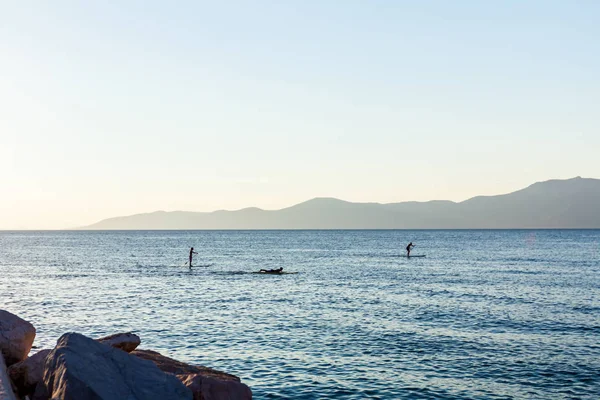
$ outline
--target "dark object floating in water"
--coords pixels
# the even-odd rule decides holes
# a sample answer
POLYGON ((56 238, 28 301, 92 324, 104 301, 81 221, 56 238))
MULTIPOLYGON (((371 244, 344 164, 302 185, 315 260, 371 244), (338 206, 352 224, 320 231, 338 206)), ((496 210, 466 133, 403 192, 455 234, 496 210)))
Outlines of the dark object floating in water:
POLYGON ((272 275, 279 275, 294 274, 298 274, 298 272, 264 272, 256 271, 251 273, 255 274, 272 275))
POLYGON ((405 255, 401 255, 398 257, 414 258, 419 258, 426 257, 426 255, 411 255, 409 256, 405 255))

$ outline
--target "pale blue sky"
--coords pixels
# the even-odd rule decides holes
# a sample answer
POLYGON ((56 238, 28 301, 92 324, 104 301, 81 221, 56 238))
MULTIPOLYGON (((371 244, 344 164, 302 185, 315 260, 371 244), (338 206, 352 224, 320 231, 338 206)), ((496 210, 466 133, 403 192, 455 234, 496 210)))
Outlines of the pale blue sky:
POLYGON ((220 2, 78 1, 0 2, 0 229, 62 228, 88 224, 106 217, 159 210, 207 211, 252 206, 279 208, 317 196, 332 196, 352 201, 463 200, 474 195, 510 192, 540 180, 577 176, 600 178, 600 1, 226 1, 220 2))

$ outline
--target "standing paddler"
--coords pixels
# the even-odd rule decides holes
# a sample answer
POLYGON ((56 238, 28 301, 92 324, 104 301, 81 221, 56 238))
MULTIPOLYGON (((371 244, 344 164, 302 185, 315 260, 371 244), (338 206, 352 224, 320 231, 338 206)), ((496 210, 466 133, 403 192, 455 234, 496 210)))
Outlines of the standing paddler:
POLYGON ((191 269, 193 265, 192 266, 193 258, 193 254, 197 254, 199 253, 195 252, 193 247, 191 247, 189 254, 189 268, 191 269))
POLYGON ((410 257, 410 252, 411 250, 414 246, 412 242, 410 242, 406 248, 407 252, 407 257, 410 257))

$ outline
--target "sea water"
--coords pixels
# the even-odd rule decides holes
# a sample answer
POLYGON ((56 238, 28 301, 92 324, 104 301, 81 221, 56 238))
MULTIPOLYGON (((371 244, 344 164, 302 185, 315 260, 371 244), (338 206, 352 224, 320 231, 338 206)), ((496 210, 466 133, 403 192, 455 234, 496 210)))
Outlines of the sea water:
POLYGON ((142 337, 142 348, 155 350, 174 358, 215 368, 240 376, 252 389, 256 399, 524 399, 600 398, 600 230, 418 231, 236 231, 0 232, 0 306, 32 322, 37 327, 36 348, 52 348, 60 335, 71 330, 93 337, 131 330, 142 337), (251 274, 260 268, 279 268, 299 274, 278 276, 251 274), (198 251, 195 263, 213 265, 190 270, 185 265, 191 245, 198 251), (426 254, 425 258, 400 257, 411 240, 416 245, 412 254, 426 254))

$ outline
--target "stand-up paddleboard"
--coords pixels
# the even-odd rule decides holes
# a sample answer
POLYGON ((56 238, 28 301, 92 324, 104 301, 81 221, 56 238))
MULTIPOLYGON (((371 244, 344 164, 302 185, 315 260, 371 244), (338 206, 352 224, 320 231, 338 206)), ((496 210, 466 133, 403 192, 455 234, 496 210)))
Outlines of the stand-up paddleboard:
POLYGON ((409 255, 400 255, 400 257, 411 258, 422 258, 427 256, 425 255, 413 255, 407 256, 409 255))
POLYGON ((196 267, 204 268, 213 266, 215 264, 202 264, 198 265, 192 265, 192 268, 198 268, 196 267))
POLYGON ((298 272, 265 272, 255 271, 251 273, 253 274, 272 275, 281 275, 294 274, 298 274, 298 272))

